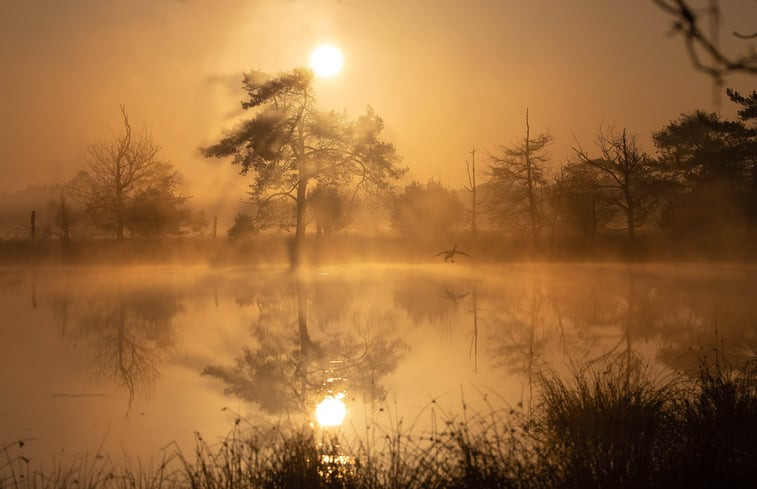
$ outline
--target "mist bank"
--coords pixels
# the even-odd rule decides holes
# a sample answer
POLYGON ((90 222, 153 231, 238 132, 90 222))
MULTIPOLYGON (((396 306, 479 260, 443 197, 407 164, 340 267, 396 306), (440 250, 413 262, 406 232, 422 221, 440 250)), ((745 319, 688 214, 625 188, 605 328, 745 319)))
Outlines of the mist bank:
MULTIPOLYGON (((503 236, 497 233, 480 233, 474 240, 467 232, 449 236, 445 239, 412 239, 393 233, 368 235, 348 234, 309 237, 302 250, 303 264, 314 265, 349 263, 437 263, 461 266, 474 264, 527 261, 584 262, 620 261, 625 262, 757 262, 757 248, 753 239, 746 235, 708 234, 694 239, 658 233, 640 234, 632 243, 621 233, 606 234, 589 239, 567 239, 534 248, 527 236, 503 236), (462 252, 445 261, 446 252, 455 247, 462 252)), ((285 234, 271 234, 233 240, 223 238, 183 237, 135 238, 120 241, 94 238, 64 242, 53 239, 32 242, 21 239, 0 239, 0 265, 95 265, 162 264, 253 265, 290 266, 295 245, 293 236, 285 234)))

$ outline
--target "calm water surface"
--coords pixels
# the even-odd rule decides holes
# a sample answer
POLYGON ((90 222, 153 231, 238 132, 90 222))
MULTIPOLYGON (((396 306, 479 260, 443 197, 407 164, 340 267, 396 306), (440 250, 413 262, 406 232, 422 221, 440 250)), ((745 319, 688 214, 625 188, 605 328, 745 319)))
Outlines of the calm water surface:
POLYGON ((177 267, 0 269, 0 443, 25 440, 25 454, 37 460, 62 459, 84 453, 102 452, 152 458, 171 442, 190 449, 195 430, 211 441, 227 433, 237 415, 259 424, 311 416, 315 405, 328 394, 344 393, 348 411, 345 426, 360 430, 370 422, 431 419, 434 409, 453 416, 463 402, 482 409, 485 404, 523 406, 538 402, 533 384, 544 369, 562 372, 615 356, 636 355, 652 363, 661 375, 694 367, 697 353, 717 345, 735 361, 754 353, 757 346, 757 267, 732 265, 519 265, 477 266, 453 264, 428 266, 339 266, 310 269, 295 276, 280 268, 199 268, 177 267))

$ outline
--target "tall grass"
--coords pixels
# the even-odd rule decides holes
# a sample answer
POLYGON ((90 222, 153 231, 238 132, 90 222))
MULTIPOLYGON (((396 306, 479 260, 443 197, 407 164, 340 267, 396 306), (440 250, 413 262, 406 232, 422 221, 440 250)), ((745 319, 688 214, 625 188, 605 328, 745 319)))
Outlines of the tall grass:
POLYGON ((687 394, 678 399, 675 405, 679 420, 681 480, 695 486, 702 481, 712 481, 711 487, 757 487, 757 359, 753 358, 738 368, 733 368, 716 349, 702 358, 694 383, 687 394))
POLYGON ((679 395, 678 383, 655 381, 638 359, 625 357, 596 369, 576 374, 572 382, 566 382, 556 376, 544 377, 540 384, 541 405, 534 414, 539 447, 544 455, 542 463, 560 487, 653 487, 667 484, 674 441, 672 437, 676 424, 674 404, 679 395))
POLYGON ((425 429, 395 418, 388 427, 371 426, 361 436, 347 436, 341 431, 321 431, 308 426, 245 427, 239 419, 225 439, 210 443, 197 434, 194 452, 186 454, 176 447, 157 468, 143 467, 138 464, 117 466, 100 455, 50 470, 31 469, 18 443, 4 447, 0 464, 0 489, 55 488, 119 489, 138 488, 242 489, 251 488, 336 488, 397 489, 597 487, 757 487, 757 369, 754 361, 735 369, 716 354, 702 356, 699 371, 688 377, 658 378, 639 361, 629 357, 580 371, 567 380, 554 374, 543 376, 538 385, 538 401, 530 412, 507 408, 473 413, 465 403, 455 415, 433 407, 431 414, 442 420, 425 429))
POLYGON ((170 457, 164 459, 158 467, 145 466, 138 462, 126 461, 117 465, 109 458, 99 453, 93 456, 80 456, 66 464, 55 462, 49 468, 33 467, 31 461, 21 454, 23 450, 23 441, 2 447, 0 455, 0 489, 62 489, 66 488, 97 489, 168 489, 185 486, 183 475, 170 468, 170 457))

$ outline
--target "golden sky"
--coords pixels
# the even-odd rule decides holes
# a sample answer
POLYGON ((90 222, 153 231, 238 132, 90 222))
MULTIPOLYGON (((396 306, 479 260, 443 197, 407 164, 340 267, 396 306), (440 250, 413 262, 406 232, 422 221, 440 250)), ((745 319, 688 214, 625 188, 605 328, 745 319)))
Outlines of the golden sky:
MULTIPOLYGON (((452 187, 465 183, 465 161, 474 145, 480 166, 499 144, 510 144, 523 135, 525 108, 530 110, 532 131, 550 130, 557 140, 552 148, 553 165, 564 164, 576 137, 587 147, 600 124, 616 124, 637 133, 648 148, 649 133, 685 111, 713 108, 709 78, 692 69, 680 39, 669 37, 670 21, 650 0, 72 0, 3 0, 0 4, 0 90, 3 108, 0 112, 0 191, 11 191, 36 183, 64 181, 84 165, 87 144, 119 132, 119 104, 125 104, 133 124, 148 126, 167 157, 185 176, 189 193, 204 202, 212 195, 241 199, 247 183, 229 163, 200 158, 197 148, 212 142, 240 116, 240 73, 250 69, 278 72, 307 64, 311 51, 322 41, 340 46, 346 62, 338 77, 317 80, 320 105, 357 115, 369 104, 385 119, 387 137, 396 145, 410 171, 408 179, 436 179, 452 187)), ((753 31, 757 2, 750 0, 722 0, 725 39, 732 30, 753 31)), ((755 89, 755 77, 731 76, 725 84, 746 92, 755 89)), ((722 113, 732 117, 735 108, 725 99, 722 113)))

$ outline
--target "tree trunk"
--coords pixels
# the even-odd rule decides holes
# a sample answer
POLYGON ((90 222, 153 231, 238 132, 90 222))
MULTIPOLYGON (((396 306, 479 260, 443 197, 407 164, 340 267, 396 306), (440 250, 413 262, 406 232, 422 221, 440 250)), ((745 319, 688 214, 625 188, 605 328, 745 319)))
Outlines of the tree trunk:
POLYGON ((308 94, 306 90, 304 94, 303 105, 296 124, 297 134, 296 150, 297 160, 298 176, 296 206, 296 231, 295 238, 291 252, 291 269, 297 269, 302 264, 306 227, 305 217, 306 205, 306 194, 309 177, 305 157, 305 137, 301 118, 307 104, 308 94))
POLYGON ((626 131, 624 128, 622 135, 622 158, 621 162, 623 174, 623 190, 627 206, 626 210, 628 233, 629 240, 632 244, 635 238, 635 228, 636 214, 634 197, 632 197, 632 156, 628 148, 626 131))
POLYGON ((306 224, 305 220, 306 200, 307 178, 301 175, 304 171, 300 170, 300 179, 297 187, 296 232, 292 252, 291 265, 294 270, 302 264, 302 256, 304 247, 306 224))
POLYGON ((527 108, 526 115, 526 127, 525 150, 525 158, 527 177, 527 189, 529 204, 529 213, 530 223, 532 242, 534 249, 538 248, 539 240, 537 221, 537 214, 532 169, 530 138, 529 114, 527 108))
POLYGON ((68 244, 70 240, 69 221, 68 211, 64 197, 61 194, 60 199, 60 214, 61 238, 64 244, 68 244))
POLYGON ((555 205, 553 211, 552 220, 549 238, 549 246, 551 250, 554 246, 554 242, 556 231, 556 227, 559 216, 561 209, 562 198, 563 190, 563 183, 556 180, 557 194, 555 205))
POLYGON ((119 213, 117 220, 116 238, 118 241, 122 241, 124 237, 124 231, 125 225, 123 217, 121 213, 119 213))
POLYGON ((477 236, 477 187, 476 178, 475 159, 475 155, 476 149, 474 148, 471 152, 472 156, 471 173, 471 180, 472 206, 472 213, 471 228, 473 239, 476 240, 477 236))
POLYGON ((117 170, 117 177, 118 181, 116 189, 116 200, 115 204, 116 220, 116 239, 119 241, 123 240, 124 236, 125 221, 124 216, 124 212, 123 191, 120 184, 120 166, 117 170))
POLYGON ((625 195, 627 207, 626 212, 627 219, 628 237, 630 242, 633 242, 635 238, 635 223, 636 219, 635 204, 631 196, 631 192, 628 183, 626 183, 625 195))

